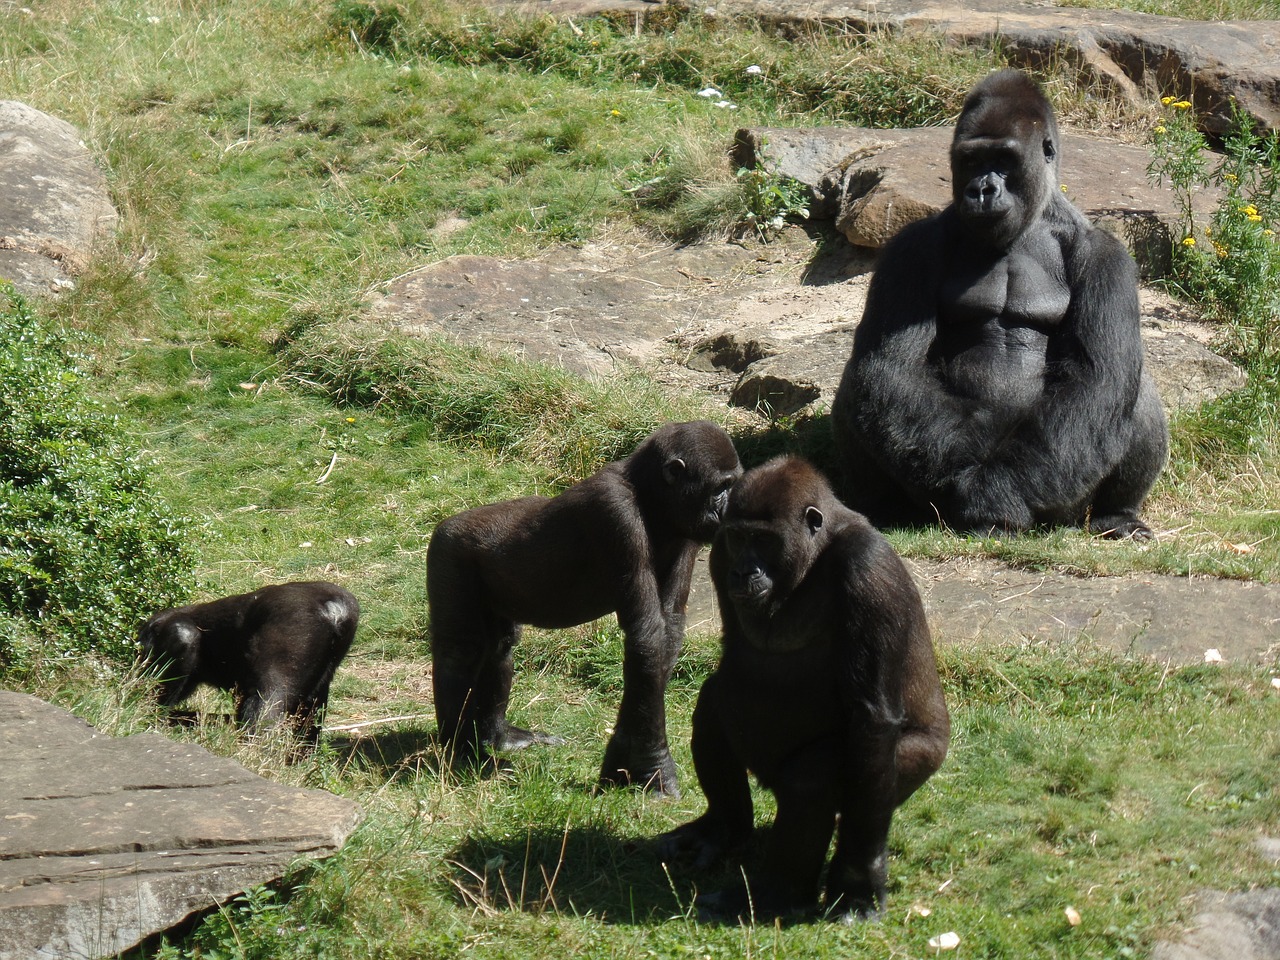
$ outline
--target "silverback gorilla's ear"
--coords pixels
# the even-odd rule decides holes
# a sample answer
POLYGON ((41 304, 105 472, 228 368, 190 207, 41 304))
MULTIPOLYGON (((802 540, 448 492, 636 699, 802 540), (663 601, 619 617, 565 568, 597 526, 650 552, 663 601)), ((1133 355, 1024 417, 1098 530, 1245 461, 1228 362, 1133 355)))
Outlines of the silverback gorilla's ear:
POLYGON ((687 469, 687 465, 683 459, 675 456, 664 464, 663 473, 664 479, 670 484, 675 484, 681 481, 687 469))
POLYGON ((822 527, 824 520, 823 513, 816 506, 808 506, 805 510, 804 515, 806 524, 811 534, 814 533, 822 527))
POLYGON ((1056 156, 1056 151, 1051 137, 1045 137, 1043 141, 1043 151, 1047 163, 1052 163, 1056 156))

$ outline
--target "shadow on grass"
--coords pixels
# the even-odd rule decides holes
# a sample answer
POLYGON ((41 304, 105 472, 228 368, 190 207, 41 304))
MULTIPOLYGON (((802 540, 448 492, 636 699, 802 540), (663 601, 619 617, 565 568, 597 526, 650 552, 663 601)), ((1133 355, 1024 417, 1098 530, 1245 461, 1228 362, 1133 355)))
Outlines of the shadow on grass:
POLYGON ((386 782, 397 783, 412 782, 423 776, 437 776, 447 767, 437 736, 419 727, 406 726, 355 735, 341 732, 326 734, 327 747, 337 753, 344 765, 354 763, 370 771, 386 782))
POLYGON ((535 827, 522 836, 481 834, 468 837, 448 858, 454 868, 452 880, 459 905, 490 915, 513 911, 532 914, 589 915, 607 924, 642 924, 693 916, 703 922, 737 924, 733 918, 698 916, 693 904, 698 891, 714 891, 741 881, 743 867, 752 870, 768 829, 758 832, 743 861, 734 858, 715 868, 700 870, 661 861, 655 837, 624 837, 596 826, 557 828, 535 827))

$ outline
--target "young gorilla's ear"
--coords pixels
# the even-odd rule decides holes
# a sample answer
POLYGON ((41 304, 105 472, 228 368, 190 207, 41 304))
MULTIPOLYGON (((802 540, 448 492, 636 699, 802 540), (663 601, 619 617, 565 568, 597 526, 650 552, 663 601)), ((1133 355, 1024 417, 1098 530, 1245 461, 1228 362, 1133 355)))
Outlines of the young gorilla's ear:
POLYGON ((807 506, 804 512, 804 516, 805 522, 811 534, 815 533, 822 527, 824 520, 824 516, 820 509, 814 506, 807 506))
POLYGON ((663 471, 664 478, 668 484, 674 485, 683 481, 687 470, 686 462, 681 458, 677 457, 673 457, 664 464, 663 471))

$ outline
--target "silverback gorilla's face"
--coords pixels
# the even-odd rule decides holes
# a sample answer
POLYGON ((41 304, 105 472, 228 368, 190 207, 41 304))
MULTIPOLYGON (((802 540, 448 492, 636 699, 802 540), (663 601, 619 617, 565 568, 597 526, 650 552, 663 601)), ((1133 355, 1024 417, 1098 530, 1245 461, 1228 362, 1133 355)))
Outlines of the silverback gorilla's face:
POLYGON ((967 231, 998 249, 1006 249, 1042 215, 1058 180, 1056 123, 1047 100, 1030 81, 1020 75, 994 77, 990 85, 982 85, 971 94, 958 121, 951 149, 953 205, 967 231))

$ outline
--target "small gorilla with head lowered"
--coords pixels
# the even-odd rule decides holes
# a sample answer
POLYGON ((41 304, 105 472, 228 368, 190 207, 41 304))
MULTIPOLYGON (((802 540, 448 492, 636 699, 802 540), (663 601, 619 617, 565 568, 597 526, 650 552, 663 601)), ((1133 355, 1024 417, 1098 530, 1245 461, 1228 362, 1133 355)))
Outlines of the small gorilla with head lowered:
POLYGON ((1028 76, 1007 69, 980 82, 966 99, 951 146, 953 201, 941 214, 904 228, 883 251, 832 411, 833 423, 850 483, 850 502, 880 525, 940 521, 965 531, 1022 530, 1041 524, 1074 524, 1113 538, 1151 538, 1138 513, 1167 456, 1168 432, 1154 384, 1143 368, 1136 266, 1119 241, 1090 225, 1058 189, 1058 133, 1050 104, 1028 76))
POLYGON ((320 717, 326 707, 333 675, 352 644, 360 613, 357 599, 345 589, 330 582, 291 582, 209 602, 161 611, 151 616, 139 630, 140 653, 144 663, 157 670, 161 683, 160 703, 168 708, 183 702, 201 683, 236 693, 238 721, 254 730, 287 716, 312 744, 318 739, 320 717))
POLYGON ((750 837, 754 825, 748 770, 776 796, 777 812, 761 870, 744 886, 697 898, 699 907, 712 914, 769 916, 813 909, 818 903, 820 878, 833 831, 837 845, 826 878, 826 911, 846 918, 873 916, 883 906, 887 876, 887 839, 893 812, 939 768, 947 752, 950 724, 921 598, 907 570, 886 540, 862 516, 840 504, 823 476, 803 460, 782 458, 747 472, 734 488, 709 560, 723 620, 723 650, 720 664, 701 689, 693 717, 693 759, 708 805, 704 815, 658 839, 664 859, 693 858, 699 866, 710 866, 750 837))
POLYGON ((513 677, 513 649, 525 624, 547 629, 580 625, 615 611, 624 634, 623 691, 615 729, 606 749, 600 776, 601 784, 635 783, 665 794, 678 795, 677 777, 666 739, 664 691, 682 645, 687 601, 696 552, 715 535, 731 486, 742 470, 730 436, 710 421, 667 424, 653 433, 626 459, 612 463, 553 498, 535 496, 478 507, 444 520, 436 529, 428 550, 428 588, 434 695, 441 739, 456 757, 486 758, 488 751, 509 750, 556 739, 512 725, 505 719, 513 677))

